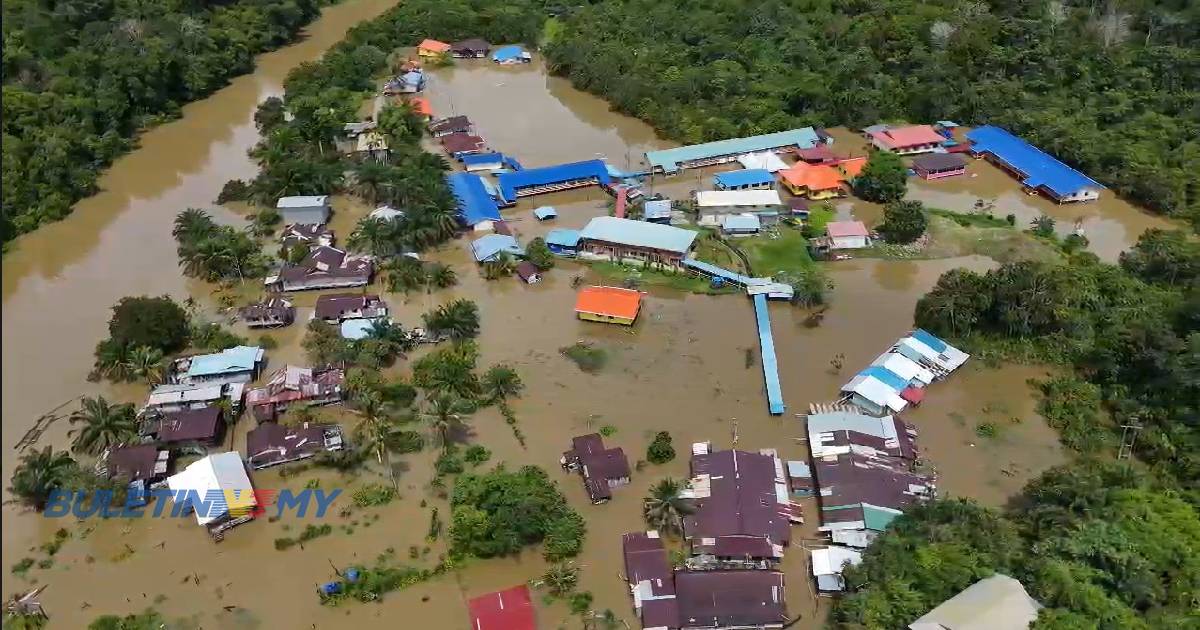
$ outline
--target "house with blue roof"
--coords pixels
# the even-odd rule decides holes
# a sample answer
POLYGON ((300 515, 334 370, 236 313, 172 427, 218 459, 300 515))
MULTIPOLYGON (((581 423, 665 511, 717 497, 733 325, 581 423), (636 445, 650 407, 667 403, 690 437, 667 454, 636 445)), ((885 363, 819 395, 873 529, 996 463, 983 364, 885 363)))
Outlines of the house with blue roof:
POLYGON ((1041 193, 1060 203, 1097 200, 1105 187, 1092 179, 1002 128, 991 126, 985 126, 967 132, 966 136, 972 143, 970 150, 973 155, 982 157, 1017 177, 1028 191, 1041 193))
POLYGON ((775 178, 768 169, 743 169, 718 174, 714 176, 714 187, 719 190, 745 190, 774 188, 775 178))
POLYGON ((460 155, 457 159, 464 165, 465 170, 469 172, 478 171, 485 171, 496 170, 504 167, 504 155, 494 152, 487 153, 467 154, 460 155))
POLYGON ((489 234, 473 241, 470 246, 476 262, 481 263, 494 261, 503 253, 507 253, 515 257, 525 256, 524 250, 513 236, 500 234, 489 234))
POLYGON ((568 257, 573 257, 577 254, 577 249, 580 238, 580 232, 576 230, 566 229, 553 229, 548 233, 544 239, 549 250, 556 255, 568 257))
POLYGON ((496 177, 502 202, 508 205, 515 203, 518 198, 528 196, 565 190, 592 185, 608 185, 611 181, 605 162, 598 159, 536 168, 528 168, 518 171, 501 173, 496 177))
POLYGON ((557 218, 557 212, 553 206, 542 206, 537 208, 533 211, 534 217, 540 221, 544 221, 557 218))
POLYGON ((761 228, 761 221, 757 215, 749 213, 727 215, 723 218, 722 225, 722 231, 726 234, 732 236, 747 236, 757 234, 761 228))
POLYGON ((604 260, 641 266, 646 265, 670 271, 681 270, 684 259, 693 247, 697 232, 665 225, 606 216, 591 219, 580 233, 578 255, 582 258, 594 260, 604 260))
POLYGON ((508 45, 500 48, 493 52, 492 56, 492 60, 501 65, 509 65, 525 63, 530 63, 532 59, 531 54, 518 45, 508 45))
POLYGON ((466 226, 478 231, 489 231, 493 228, 494 224, 502 219, 498 206, 489 193, 482 178, 475 174, 463 172, 454 172, 447 175, 447 181, 457 202, 459 219, 466 226))
POLYGON ((176 382, 183 384, 226 384, 250 382, 257 377, 266 353, 261 347, 237 346, 217 353, 198 355, 178 359, 175 363, 176 382))

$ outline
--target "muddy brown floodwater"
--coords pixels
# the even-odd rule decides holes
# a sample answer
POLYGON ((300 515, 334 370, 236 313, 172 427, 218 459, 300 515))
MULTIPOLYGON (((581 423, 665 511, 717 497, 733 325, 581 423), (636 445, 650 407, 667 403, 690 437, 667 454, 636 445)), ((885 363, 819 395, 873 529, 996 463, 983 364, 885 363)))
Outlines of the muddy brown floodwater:
MULTIPOLYGON (((770 305, 787 414, 774 418, 766 412, 752 307, 743 295, 703 296, 653 289, 637 324, 630 329, 576 321, 572 277, 589 275, 587 268, 563 261, 538 285, 483 281, 472 264, 463 238, 431 254, 458 270, 460 286, 431 295, 386 295, 398 321, 411 327, 431 307, 461 296, 476 300, 482 313, 481 367, 505 361, 519 370, 527 390, 512 406, 528 442, 523 448, 493 407, 473 415, 468 440, 493 450, 492 462, 545 467, 588 522, 588 539, 578 562, 597 609, 611 609, 636 628, 621 572, 620 533, 641 529, 640 502, 650 485, 664 476, 685 477, 689 443, 709 439, 719 447, 776 448, 787 458, 804 458, 803 426, 794 414, 836 397, 838 386, 912 327, 913 305, 945 270, 963 266, 982 271, 995 263, 980 257, 924 261, 850 260, 828 266, 836 287, 820 327, 805 326, 808 313, 780 303, 770 305), (608 425, 616 430, 608 440, 640 460, 654 431, 670 430, 680 456, 668 465, 644 467, 606 506, 591 506, 577 477, 559 472, 558 458, 572 437, 608 425), (599 374, 583 374, 558 351, 580 339, 607 349, 610 363, 599 374)), ((43 596, 55 627, 81 627, 98 614, 134 612, 153 605, 170 617, 187 617, 206 627, 319 628, 364 627, 466 628, 465 598, 538 577, 546 566, 535 551, 507 559, 477 560, 437 580, 386 595, 380 603, 320 607, 314 587, 332 577, 332 567, 371 561, 386 550, 429 567, 445 549, 444 541, 425 542, 432 507, 449 521, 447 501, 431 489, 433 450, 396 458, 402 499, 386 506, 329 517, 335 533, 283 552, 274 549, 273 538, 297 535, 306 519, 261 520, 234 530, 217 546, 189 519, 145 519, 103 522, 44 519, 5 505, 4 556, 11 563, 24 556, 44 558, 36 546, 61 526, 73 532, 49 569, 32 569, 25 579, 4 572, 4 593, 26 588, 34 580, 52 586, 43 596)), ((181 278, 169 232, 174 213, 188 206, 209 207, 226 179, 254 174, 245 152, 256 141, 251 116, 259 99, 278 92, 286 70, 328 48, 351 24, 386 9, 387 0, 354 0, 327 10, 302 44, 262 57, 258 70, 205 101, 186 107, 183 118, 146 134, 140 150, 119 161, 101 181, 107 191, 81 203, 72 217, 21 239, 4 264, 3 443, 10 449, 39 414, 81 393, 142 402, 146 388, 86 383, 93 345, 104 335, 109 306, 124 295, 166 293, 212 306, 210 288, 181 278)), ((438 113, 469 114, 491 145, 532 166, 603 156, 618 165, 637 168, 645 149, 667 146, 646 125, 611 112, 604 103, 546 75, 540 63, 503 69, 483 60, 433 72, 428 93, 438 113)), ((923 453, 938 470, 941 490, 998 506, 1040 471, 1066 459, 1051 431, 1036 413, 1027 381, 1046 374, 1036 367, 988 368, 974 363, 932 389, 924 405, 907 416, 920 428, 923 453), (979 439, 975 428, 986 422, 996 427, 996 438, 979 439)), ((804 545, 815 537, 815 503, 807 504, 809 519, 786 558, 789 609, 803 629, 820 627, 829 602, 812 596, 804 545)), ((1067 209, 1103 217, 1087 235, 1115 252, 1153 221, 1130 207, 1115 204, 1067 209)), ((577 228, 606 212, 608 198, 595 189, 539 197, 535 203, 558 206, 557 226, 577 228)), ((299 488, 312 481, 324 488, 353 488, 365 481, 309 470, 284 478, 277 470, 253 475, 258 488, 299 488)), ((268 353, 273 366, 302 360, 301 325, 273 333, 281 347, 268 353)), ((693 171, 654 185, 673 197, 706 186, 711 171, 693 171)), ((528 200, 504 212, 525 240, 551 228, 532 219, 528 200)), ((339 196, 334 223, 341 239, 369 208, 339 196)), ((542 627, 577 626, 562 604, 539 604, 542 627)), ((968 210, 977 191, 937 202, 952 209, 968 210)), ((65 426, 55 425, 41 441, 65 447, 65 426)), ((233 429, 230 445, 242 449, 248 420, 233 429)), ((307 320, 316 295, 302 295, 298 320, 307 320)), ((328 408, 320 415, 351 420, 346 412, 328 408)), ((16 459, 8 452, 3 473, 7 480, 16 459)), ((1016 190, 1015 183, 995 181, 995 191, 1016 190)), ((215 207, 221 219, 237 216, 215 207)))

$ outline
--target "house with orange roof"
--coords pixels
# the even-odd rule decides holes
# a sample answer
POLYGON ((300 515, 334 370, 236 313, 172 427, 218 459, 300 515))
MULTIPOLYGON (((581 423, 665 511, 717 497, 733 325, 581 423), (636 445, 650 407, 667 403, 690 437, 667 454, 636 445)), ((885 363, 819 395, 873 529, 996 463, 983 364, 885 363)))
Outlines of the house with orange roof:
POLYGON ((451 45, 447 43, 431 39, 424 39, 417 47, 417 53, 420 57, 431 58, 438 57, 447 54, 451 51, 451 45))
POLYGON ((798 162, 791 167, 778 173, 781 182, 793 195, 806 197, 810 199, 824 199, 837 197, 845 195, 844 186, 846 180, 842 173, 834 167, 826 165, 814 165, 803 162, 798 162))
POLYGON ((583 320, 626 325, 633 325, 640 309, 641 292, 625 288, 601 286, 592 286, 585 288, 579 292, 575 309, 578 317, 583 320))
POLYGON ((943 146, 948 139, 929 125, 910 125, 897 127, 885 126, 876 126, 866 130, 866 136, 876 148, 904 155, 935 151, 943 146))
POLYGON ((433 111, 430 103, 428 99, 420 97, 413 97, 407 100, 413 112, 427 121, 433 119, 433 111))
POLYGON ((843 175, 847 181, 852 180, 858 176, 866 165, 867 159, 866 155, 858 157, 852 157, 843 159, 838 163, 837 168, 843 175))

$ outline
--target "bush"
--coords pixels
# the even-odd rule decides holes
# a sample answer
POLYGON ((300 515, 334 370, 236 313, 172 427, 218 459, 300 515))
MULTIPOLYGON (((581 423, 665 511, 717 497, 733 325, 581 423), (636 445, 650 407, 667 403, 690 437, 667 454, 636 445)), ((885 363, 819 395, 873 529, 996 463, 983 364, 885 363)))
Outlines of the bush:
POLYGON ((257 344, 265 350, 272 350, 278 348, 278 341, 272 336, 268 334, 263 334, 258 339, 257 344))
POLYGON ((1099 387, 1073 376, 1061 376, 1040 384, 1043 396, 1038 408, 1051 426, 1059 431, 1062 442, 1074 450, 1087 453, 1102 449, 1109 441, 1109 435, 1100 418, 1101 393, 1099 387))
POLYGON ((487 461, 491 458, 491 452, 486 448, 480 445, 472 445, 465 450, 464 459, 467 463, 477 466, 487 461))
POLYGON ((371 483, 363 486, 356 490, 352 496, 353 501, 356 506, 362 508, 374 506, 384 505, 391 502, 396 496, 396 492, 394 488, 387 485, 376 483, 371 483))
POLYGON ((509 472, 502 466, 483 474, 467 474, 457 480, 451 500, 452 514, 450 530, 450 549, 453 556, 493 557, 514 554, 526 545, 544 543, 543 554, 547 560, 555 561, 576 555, 581 548, 586 529, 583 519, 569 505, 555 483, 551 481, 544 470, 534 466, 525 466, 515 472, 509 472))
POLYGON ((672 438, 668 431, 660 431, 655 436, 653 440, 648 447, 646 459, 655 464, 662 464, 670 461, 674 459, 676 455, 672 442, 672 438))
POLYGON ((607 362, 607 352, 602 348, 583 342, 578 342, 570 346, 560 348, 560 352, 573 361, 582 371, 590 373, 599 372, 607 362))
POLYGON ((226 182, 215 201, 218 204, 224 204, 228 202, 238 202, 247 201, 250 197, 252 192, 252 188, 246 181, 239 179, 233 179, 226 182))
POLYGON ((880 203, 889 203, 901 200, 905 196, 907 184, 907 175, 906 168, 900 158, 892 152, 879 150, 872 153, 862 171, 854 180, 854 187, 856 194, 865 200, 880 203))
POLYGON ((878 231, 891 243, 904 244, 915 242, 926 231, 927 221, 922 203, 918 201, 897 201, 887 204, 884 210, 884 222, 878 227, 878 231))
POLYGON ((555 263, 554 256, 548 247, 543 237, 537 237, 530 242, 526 248, 526 257, 532 264, 540 270, 544 271, 554 267, 555 263))
POLYGON ((167 296, 157 297, 140 296, 122 298, 113 309, 113 314, 109 322, 110 341, 123 348, 151 347, 168 354, 182 349, 187 346, 190 330, 188 316, 184 309, 167 296))
POLYGON ((406 431, 397 432, 392 451, 401 454, 418 452, 424 448, 424 437, 418 431, 406 431))
POLYGON ((446 451, 439 456, 435 463, 435 470, 440 475, 459 474, 465 470, 463 460, 456 452, 450 451, 446 451))

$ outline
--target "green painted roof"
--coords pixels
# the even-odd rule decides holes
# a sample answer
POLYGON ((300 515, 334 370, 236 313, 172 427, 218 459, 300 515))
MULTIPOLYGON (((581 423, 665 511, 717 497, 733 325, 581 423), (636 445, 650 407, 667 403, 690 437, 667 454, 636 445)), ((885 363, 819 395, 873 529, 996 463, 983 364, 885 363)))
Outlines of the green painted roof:
POLYGON ((903 513, 898 510, 875 506, 864 503, 862 505, 864 516, 864 525, 866 529, 874 531, 882 531, 896 518, 903 513))
POLYGON ((786 147, 812 148, 820 141, 815 131, 811 126, 797 129, 743 138, 735 138, 670 149, 646 152, 646 160, 651 168, 660 168, 663 172, 670 173, 678 170, 678 163, 728 155, 737 155, 786 147))

